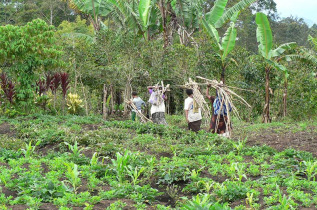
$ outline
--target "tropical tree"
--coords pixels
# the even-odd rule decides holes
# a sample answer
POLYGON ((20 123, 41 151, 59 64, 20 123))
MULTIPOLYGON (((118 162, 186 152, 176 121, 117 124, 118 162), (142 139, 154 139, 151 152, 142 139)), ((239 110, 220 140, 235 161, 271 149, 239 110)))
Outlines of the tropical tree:
POLYGON ((56 40, 54 36, 54 27, 48 25, 44 20, 36 19, 24 26, 18 26, 8 25, 0 27, 0 60, 1 66, 8 70, 11 74, 15 76, 18 82, 16 93, 16 97, 19 105, 25 109, 25 111, 29 111, 33 104, 34 94, 33 86, 35 85, 35 73, 51 68, 61 67, 64 64, 59 59, 62 53, 59 48, 55 45, 56 40))
POLYGON ((202 23, 207 32, 212 39, 215 44, 213 45, 217 56, 221 62, 221 80, 225 83, 225 72, 228 65, 230 61, 236 62, 232 59, 228 59, 229 53, 234 49, 236 41, 237 35, 237 31, 235 27, 235 23, 242 9, 243 9, 257 0, 242 0, 232 7, 226 10, 225 10, 228 0, 217 0, 214 6, 211 11, 206 14, 204 18, 202 18, 202 23), (218 32, 216 28, 222 27, 228 20, 231 20, 230 25, 221 40, 218 32))
POLYGON ((270 113, 270 73, 272 69, 277 69, 285 72, 286 77, 288 75, 286 67, 279 63, 278 62, 280 57, 288 50, 292 49, 296 46, 296 42, 292 42, 284 44, 273 50, 273 42, 272 31, 270 27, 270 24, 267 17, 264 13, 256 13, 257 35, 257 40, 259 43, 258 49, 260 54, 264 59, 266 63, 265 68, 265 103, 263 111, 263 122, 266 123, 271 122, 270 113))

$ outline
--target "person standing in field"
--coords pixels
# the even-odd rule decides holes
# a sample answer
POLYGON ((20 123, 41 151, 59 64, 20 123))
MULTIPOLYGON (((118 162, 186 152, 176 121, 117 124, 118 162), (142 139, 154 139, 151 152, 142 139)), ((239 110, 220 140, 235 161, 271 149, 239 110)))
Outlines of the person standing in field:
POLYGON ((165 117, 165 105, 164 101, 166 100, 166 97, 164 93, 160 94, 160 89, 161 87, 150 86, 149 85, 148 90, 150 94, 149 102, 151 105, 151 118, 153 122, 153 123, 167 125, 167 123, 165 117))
MULTIPOLYGON (((206 96, 209 100, 213 106, 212 107, 212 114, 209 131, 213 133, 221 134, 224 135, 228 132, 226 128, 226 124, 227 120, 228 120, 227 115, 228 110, 224 102, 222 104, 222 100, 221 97, 216 94, 218 96, 211 96, 209 95, 209 91, 210 85, 207 86, 206 96), (219 118, 218 127, 217 125, 216 127, 218 115, 219 117, 219 118), (217 131, 216 129, 217 126, 217 131)), ((229 110, 231 113, 231 107, 229 103, 229 110)), ((230 127, 232 126, 230 125, 229 125, 230 127)))
POLYGON ((201 109, 200 108, 196 101, 194 100, 193 95, 193 90, 191 89, 187 89, 185 93, 189 96, 185 99, 184 108, 186 120, 188 124, 188 129, 194 131, 194 132, 198 132, 200 129, 202 121, 201 109))
POLYGON ((132 96, 133 98, 132 103, 136 106, 137 110, 135 110, 133 109, 131 113, 131 117, 132 121, 135 121, 136 119, 136 112, 140 112, 141 114, 142 110, 142 106, 146 106, 145 102, 139 97, 137 92, 132 92, 132 96))

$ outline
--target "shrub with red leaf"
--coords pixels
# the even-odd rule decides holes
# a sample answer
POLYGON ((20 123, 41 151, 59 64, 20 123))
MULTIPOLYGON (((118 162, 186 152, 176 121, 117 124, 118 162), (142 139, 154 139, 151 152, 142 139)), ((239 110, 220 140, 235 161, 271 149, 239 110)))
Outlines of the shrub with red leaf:
POLYGON ((52 84, 52 81, 54 77, 53 76, 51 73, 47 73, 49 74, 46 74, 45 78, 46 76, 46 90, 48 90, 52 84))
POLYGON ((52 78, 53 78, 51 82, 50 88, 53 94, 56 95, 56 92, 60 84, 61 80, 60 74, 59 73, 55 73, 52 78))
POLYGON ((64 99, 65 99, 67 94, 67 90, 69 89, 69 77, 68 73, 60 73, 61 83, 62 91, 64 99))
POLYGON ((44 94, 47 90, 46 81, 44 80, 38 79, 40 80, 36 82, 37 88, 36 88, 39 95, 40 96, 44 94))
POLYGON ((7 76, 3 71, 3 74, 2 72, 0 76, 1 82, 1 87, 5 94, 6 94, 8 84, 8 80, 7 76))
POLYGON ((13 103, 13 99, 14 99, 16 91, 15 93, 15 86, 12 81, 9 81, 8 83, 6 96, 10 103, 11 104, 13 103))
POLYGON ((5 73, 1 73, 0 78, 1 83, 1 87, 4 93, 6 98, 10 103, 11 104, 13 103, 13 99, 14 99, 16 93, 15 90, 15 86, 13 82, 9 80, 6 74, 5 73))

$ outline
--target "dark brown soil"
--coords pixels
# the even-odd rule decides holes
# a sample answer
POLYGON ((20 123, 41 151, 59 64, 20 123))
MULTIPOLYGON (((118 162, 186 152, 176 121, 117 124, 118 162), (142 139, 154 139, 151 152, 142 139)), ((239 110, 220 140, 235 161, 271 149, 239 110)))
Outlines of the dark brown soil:
POLYGON ((44 175, 45 174, 49 172, 50 171, 48 167, 45 163, 41 163, 41 167, 43 170, 44 175))
POLYGON ((3 122, 0 126, 0 134, 5 134, 9 136, 10 137, 14 137, 16 133, 13 126, 6 122, 4 124, 3 122))
MULTIPOLYGON (((103 210, 110 206, 113 203, 117 201, 118 200, 102 200, 102 201, 95 205, 94 205, 93 209, 96 210, 103 210)), ((123 202, 127 204, 123 209, 126 210, 132 210, 137 209, 133 206, 135 203, 135 202, 131 200, 127 199, 119 199, 123 202)))
POLYGON ((24 210, 28 209, 28 206, 26 205, 16 205, 12 206, 8 206, 8 209, 17 210, 24 210))
POLYGON ((57 148, 58 143, 54 144, 48 144, 38 150, 39 153, 43 155, 47 155, 50 151, 58 152, 59 150, 58 146, 57 148))
POLYGON ((290 131, 277 132, 275 129, 270 129, 257 133, 252 134, 248 133, 247 145, 251 146, 258 145, 267 145, 279 151, 282 151, 288 148, 292 148, 298 150, 310 152, 315 156, 317 156, 317 135, 316 128, 312 129, 307 129, 307 131, 294 132, 290 130, 290 131))
POLYGON ((3 186, 2 187, 2 193, 5 194, 6 197, 13 196, 11 197, 16 198, 17 196, 17 192, 15 191, 10 190, 3 186))
POLYGON ((50 203, 43 203, 40 208, 40 210, 58 210, 58 208, 54 205, 50 203))

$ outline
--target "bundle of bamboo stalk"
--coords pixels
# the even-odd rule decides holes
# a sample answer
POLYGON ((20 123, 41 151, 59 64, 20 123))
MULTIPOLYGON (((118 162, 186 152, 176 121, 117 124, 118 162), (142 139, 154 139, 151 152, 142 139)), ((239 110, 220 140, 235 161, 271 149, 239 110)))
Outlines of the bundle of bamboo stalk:
MULTIPOLYGON (((239 113, 236 107, 233 102, 234 98, 232 97, 236 97, 237 101, 245 105, 249 108, 251 108, 251 106, 240 96, 230 89, 235 87, 229 87, 216 80, 211 80, 198 76, 197 77, 197 78, 203 80, 205 83, 198 85, 208 85, 213 88, 217 91, 217 96, 220 101, 220 109, 217 117, 216 126, 216 130, 218 129, 220 114, 224 112, 224 108, 225 106, 227 110, 231 108, 234 115, 239 119, 240 119, 239 113)), ((229 131, 229 137, 231 134, 231 116, 230 111, 226 110, 227 116, 225 119, 226 129, 228 133, 229 131)))
POLYGON ((143 114, 143 113, 139 111, 133 102, 132 99, 130 100, 125 100, 126 103, 130 109, 135 111, 137 116, 139 117, 142 123, 151 122, 153 121, 149 119, 144 115, 143 114))

